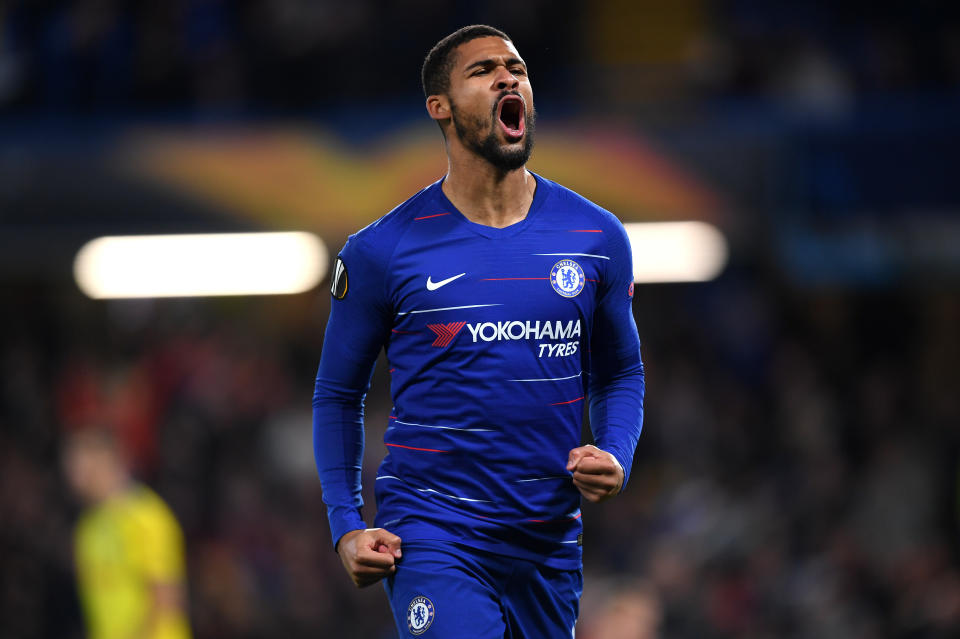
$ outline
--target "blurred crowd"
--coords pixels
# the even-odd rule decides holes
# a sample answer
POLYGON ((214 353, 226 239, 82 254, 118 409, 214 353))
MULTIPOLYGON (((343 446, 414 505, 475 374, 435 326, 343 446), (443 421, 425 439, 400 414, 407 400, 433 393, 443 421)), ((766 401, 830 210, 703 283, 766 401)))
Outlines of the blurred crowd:
POLYGON ((538 91, 608 103, 720 97, 767 96, 813 111, 843 110, 860 94, 955 90, 960 82, 960 11, 950 2, 790 2, 685 0, 678 2, 610 0, 530 0, 526 2, 422 0, 399 2, 379 0, 172 0, 160 3, 123 0, 15 1, 0 7, 0 112, 80 112, 161 111, 173 108, 266 113, 354 105, 356 100, 417 95, 422 57, 437 39, 467 23, 486 22, 508 31, 529 63, 538 91))
MULTIPOLYGON (((960 575, 957 510, 960 334, 960 299, 953 293, 893 291, 871 294, 775 287, 734 272, 711 284, 638 287, 635 304, 648 372, 647 416, 630 486, 617 500, 584 508, 586 586, 578 635, 587 639, 946 638, 960 633, 960 575)), ((310 393, 328 303, 324 290, 293 298, 99 303, 82 299, 77 291, 22 290, 3 320, 3 383, 0 419, 0 628, 2 637, 80 636, 81 625, 72 578, 71 530, 78 508, 62 478, 60 451, 62 435, 91 424, 115 428, 133 458, 136 472, 168 501, 184 526, 187 541, 190 611, 196 637, 391 637, 392 625, 380 587, 355 591, 332 549, 310 447, 310 393)), ((384 450, 379 443, 390 407, 383 369, 375 377, 367 412, 366 488, 384 450)))
POLYGON ((66 303, 54 302, 50 292, 39 295, 29 292, 18 300, 18 313, 6 316, 3 349, 4 389, 0 452, 0 498, 2 585, 0 592, 0 637, 83 636, 73 583, 71 528, 80 509, 61 473, 62 442, 70 431, 92 427, 113 429, 125 446, 136 477, 151 485, 170 505, 183 526, 187 544, 191 620, 197 637, 379 636, 388 625, 385 609, 368 611, 374 592, 358 597, 344 576, 330 542, 318 481, 312 466, 310 398, 323 323, 307 307, 299 321, 305 332, 290 335, 276 317, 290 300, 242 301, 219 307, 216 302, 123 302, 110 306, 85 301, 71 290, 66 303))

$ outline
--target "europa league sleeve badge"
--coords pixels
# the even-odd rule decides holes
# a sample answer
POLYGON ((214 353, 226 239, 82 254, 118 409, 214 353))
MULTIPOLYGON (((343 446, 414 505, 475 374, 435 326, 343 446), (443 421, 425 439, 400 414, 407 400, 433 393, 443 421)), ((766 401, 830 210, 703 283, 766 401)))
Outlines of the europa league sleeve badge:
POLYGON ((334 268, 331 287, 331 294, 335 299, 340 300, 344 299, 348 291, 348 276, 346 267, 342 259, 338 257, 334 268))

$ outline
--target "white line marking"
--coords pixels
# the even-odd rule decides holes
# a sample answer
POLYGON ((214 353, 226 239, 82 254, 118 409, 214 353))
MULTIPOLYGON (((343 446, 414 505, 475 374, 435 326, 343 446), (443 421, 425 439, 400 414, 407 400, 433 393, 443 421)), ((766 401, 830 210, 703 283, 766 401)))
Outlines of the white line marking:
POLYGON ((493 432, 492 429, 470 428, 463 428, 448 426, 444 426, 428 425, 416 423, 411 423, 398 420, 394 420, 394 423, 436 429, 444 429, 462 431, 487 432, 493 432))
POLYGON ((573 544, 578 543, 578 540, 572 540, 568 541, 563 541, 559 543, 568 544, 573 544))
POLYGON ((530 382, 553 381, 558 381, 576 378, 582 376, 582 371, 574 375, 565 377, 555 378, 528 379, 510 379, 506 381, 521 382, 530 382))
POLYGON ((494 503, 489 500, 476 499, 472 498, 460 497, 439 492, 433 489, 415 488, 419 492, 433 493, 441 496, 457 500, 465 501, 469 502, 490 503, 494 503))
POLYGON ((402 312, 398 312, 397 315, 415 314, 448 310, 453 310, 473 308, 498 306, 503 304, 480 304, 460 306, 418 310, 402 312))
POLYGON ((571 475, 565 475, 563 476, 550 476, 530 479, 516 480, 515 484, 516 483, 521 483, 538 481, 556 479, 570 479, 571 475))
POLYGON ((395 476, 377 476, 376 481, 383 479, 394 479, 406 484, 419 492, 432 493, 452 499, 470 502, 493 503, 492 501, 486 500, 462 497, 446 494, 430 488, 418 488, 395 476))
POLYGON ((608 260, 611 259, 607 256, 597 255, 593 254, 577 253, 537 253, 531 255, 544 256, 576 256, 591 257, 608 260))

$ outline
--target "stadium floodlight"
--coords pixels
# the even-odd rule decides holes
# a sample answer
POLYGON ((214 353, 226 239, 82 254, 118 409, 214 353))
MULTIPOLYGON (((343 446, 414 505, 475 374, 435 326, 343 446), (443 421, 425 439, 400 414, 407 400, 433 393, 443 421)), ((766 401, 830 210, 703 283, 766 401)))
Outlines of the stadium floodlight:
POLYGON ((707 223, 695 221, 624 224, 632 249, 634 281, 639 283, 695 282, 711 280, 718 276, 726 265, 728 254, 727 243, 722 233, 715 227, 707 223))
POLYGON ((270 232, 264 233, 184 234, 127 236, 106 236, 91 240, 78 251, 74 263, 74 276, 79 287, 88 296, 95 299, 288 294, 309 291, 322 280, 328 267, 328 252, 320 238, 308 232, 270 232))

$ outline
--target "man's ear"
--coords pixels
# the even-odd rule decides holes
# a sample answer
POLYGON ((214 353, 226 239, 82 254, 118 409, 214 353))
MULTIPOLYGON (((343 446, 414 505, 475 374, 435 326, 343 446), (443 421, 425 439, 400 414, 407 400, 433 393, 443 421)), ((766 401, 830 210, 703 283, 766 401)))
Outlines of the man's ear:
POLYGON ((426 98, 426 106, 429 116, 435 120, 442 120, 451 118, 451 112, 449 99, 444 95, 432 95, 426 98))

